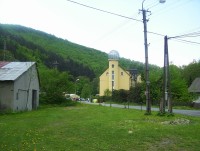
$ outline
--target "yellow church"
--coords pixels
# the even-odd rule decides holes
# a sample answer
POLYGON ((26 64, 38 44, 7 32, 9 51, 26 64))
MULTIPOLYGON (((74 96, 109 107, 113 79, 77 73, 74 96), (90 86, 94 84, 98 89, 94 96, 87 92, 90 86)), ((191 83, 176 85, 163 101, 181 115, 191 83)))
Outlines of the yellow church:
POLYGON ((127 71, 127 70, 122 69, 119 65, 119 54, 116 50, 112 50, 108 55, 108 59, 109 65, 108 69, 100 76, 100 83, 99 96, 104 96, 104 93, 107 89, 112 92, 114 90, 121 90, 119 89, 129 90, 131 86, 135 86, 135 83, 142 80, 141 79, 140 76, 137 75, 137 70, 135 69, 127 71))

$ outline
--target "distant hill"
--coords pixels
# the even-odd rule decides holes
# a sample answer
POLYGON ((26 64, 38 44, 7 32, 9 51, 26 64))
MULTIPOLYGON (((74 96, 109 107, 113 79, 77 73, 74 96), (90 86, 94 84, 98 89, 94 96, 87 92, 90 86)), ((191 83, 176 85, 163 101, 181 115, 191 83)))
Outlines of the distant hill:
MULTIPOLYGON (((108 64, 107 60, 108 58, 106 53, 101 51, 76 44, 64 39, 58 38, 56 36, 48 34, 44 32, 18 25, 0 24, 0 60, 8 60, 31 61, 36 61, 39 65, 44 65, 49 68, 52 68, 56 66, 58 70, 63 71, 67 71, 75 77, 80 76, 86 76, 92 79, 99 76, 103 71, 107 68, 108 64), (4 47, 6 47, 6 52, 3 51, 4 47)), ((133 68, 137 68, 139 72, 143 72, 144 68, 144 64, 139 62, 128 60, 130 59, 120 58, 120 64, 123 68, 128 69, 133 68)))

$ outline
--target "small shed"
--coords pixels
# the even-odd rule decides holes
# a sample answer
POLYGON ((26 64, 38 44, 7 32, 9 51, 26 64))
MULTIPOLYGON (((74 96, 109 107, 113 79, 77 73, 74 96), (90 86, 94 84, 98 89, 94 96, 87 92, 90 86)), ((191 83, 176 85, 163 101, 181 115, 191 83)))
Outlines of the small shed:
POLYGON ((189 92, 199 94, 199 98, 197 100, 193 101, 194 107, 200 108, 200 77, 199 77, 195 79, 192 83, 188 89, 189 92))
POLYGON ((39 105, 39 80, 38 73, 35 62, 1 62, 0 60, 0 110, 1 110, 22 111, 36 109, 39 105))

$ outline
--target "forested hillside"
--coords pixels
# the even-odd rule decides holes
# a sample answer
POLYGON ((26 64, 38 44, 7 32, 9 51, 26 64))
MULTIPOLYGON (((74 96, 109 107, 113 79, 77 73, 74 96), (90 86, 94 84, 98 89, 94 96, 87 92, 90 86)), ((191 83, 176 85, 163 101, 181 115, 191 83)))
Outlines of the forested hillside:
MULTIPOLYGON (((36 61, 45 65, 50 68, 54 66, 57 62, 57 66, 60 71, 68 71, 76 77, 81 75, 83 76, 87 76, 91 78, 98 76, 106 69, 108 64, 107 59, 107 54, 101 51, 79 45, 68 41, 40 31, 25 27, 17 25, 10 25, 0 24, 0 50, 3 50, 4 46, 4 41, 6 41, 6 50, 10 51, 13 55, 16 60, 25 61, 27 60, 36 61)), ((125 59, 119 60, 124 68, 136 67, 143 71, 143 64, 141 63, 125 59)))
MULTIPOLYGON (((40 78, 41 87, 39 88, 46 93, 45 100, 53 102, 60 101, 63 92, 70 93, 76 93, 85 98, 92 95, 98 94, 99 82, 99 77, 108 66, 108 58, 107 54, 99 50, 97 50, 76 44, 49 34, 33 29, 17 25, 0 24, 0 61, 33 61, 37 62, 40 78)), ((178 67, 172 64, 170 67, 171 87, 172 95, 174 101, 190 101, 191 97, 186 89, 196 77, 200 77, 200 61, 196 61, 188 65, 189 66, 178 67)), ((163 69, 154 65, 150 65, 150 78, 151 94, 150 96, 153 103, 161 99, 163 92, 163 69)), ((142 79, 144 82, 144 63, 134 61, 124 58, 120 58, 119 62, 121 67, 125 69, 137 69, 138 73, 142 75, 142 79)), ((142 83, 142 85, 134 89, 130 92, 131 100, 136 102, 145 100, 145 83, 142 83)))
MULTIPOLYGON (((90 48, 73 43, 67 40, 62 39, 44 32, 22 26, 18 25, 0 24, 0 61, 33 61, 37 62, 39 73, 40 75, 41 91, 49 92, 49 99, 55 98, 58 96, 52 96, 52 94, 58 95, 62 92, 75 93, 75 88, 78 94, 87 97, 92 94, 93 95, 98 94, 99 82, 99 77, 108 66, 108 58, 107 54, 101 51, 90 48), (76 79, 80 79, 78 83, 76 83, 76 79), (59 88, 56 86, 59 85, 59 88)), ((137 68, 139 71, 139 73, 143 72, 144 67, 143 63, 133 61, 123 58, 120 59, 120 64, 124 69, 137 68)))

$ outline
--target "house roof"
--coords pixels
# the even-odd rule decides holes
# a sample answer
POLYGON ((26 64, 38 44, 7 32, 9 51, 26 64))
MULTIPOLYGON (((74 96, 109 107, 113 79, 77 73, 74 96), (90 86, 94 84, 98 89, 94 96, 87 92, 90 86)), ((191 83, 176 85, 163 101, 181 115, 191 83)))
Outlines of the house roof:
POLYGON ((198 78, 196 78, 192 83, 188 89, 189 92, 194 92, 199 93, 200 91, 200 77, 198 78))
POLYGON ((13 81, 15 80, 25 72, 33 65, 36 63, 34 62, 1 62, 0 60, 0 81, 13 81))

